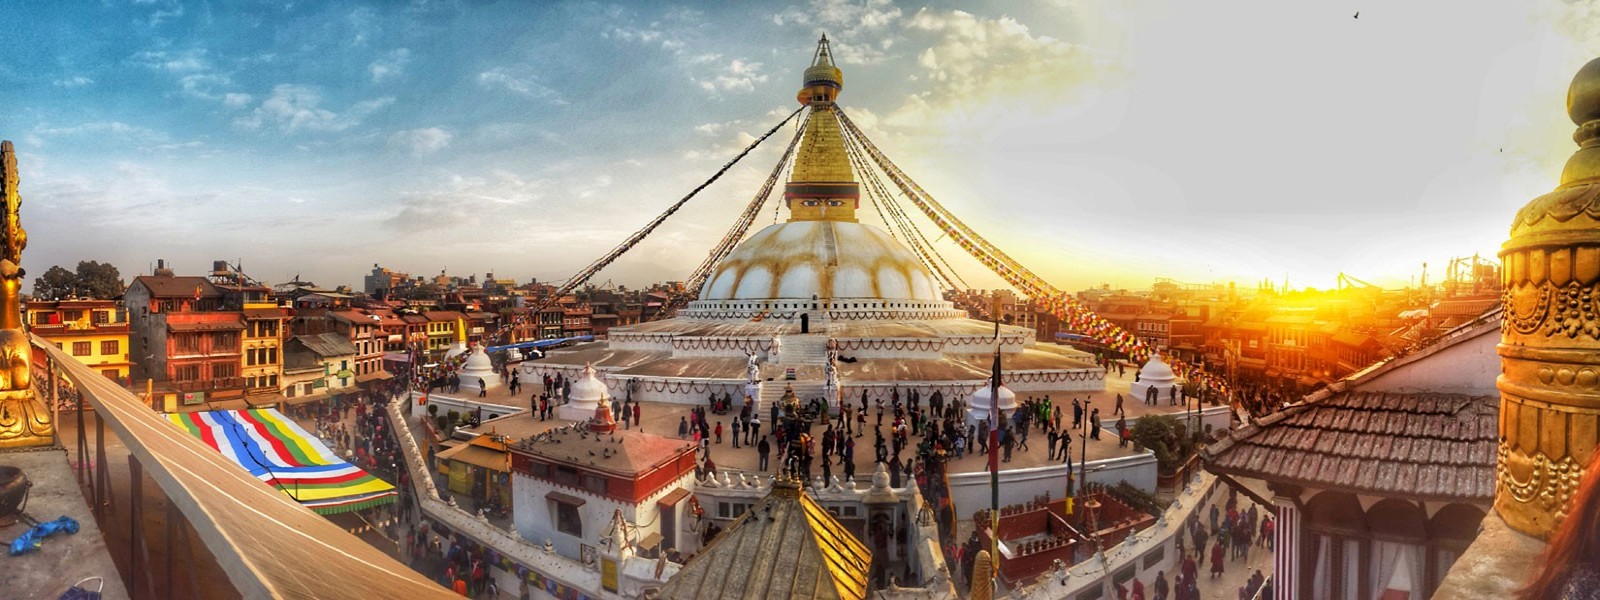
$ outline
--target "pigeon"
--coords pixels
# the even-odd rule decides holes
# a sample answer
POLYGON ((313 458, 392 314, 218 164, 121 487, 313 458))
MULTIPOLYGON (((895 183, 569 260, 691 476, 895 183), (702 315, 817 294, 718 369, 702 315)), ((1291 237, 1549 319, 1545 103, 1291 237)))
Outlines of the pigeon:
POLYGON ((1359 19, 1359 16, 1360 12, 1358 11, 1354 14, 1353 18, 1358 19, 1359 19))

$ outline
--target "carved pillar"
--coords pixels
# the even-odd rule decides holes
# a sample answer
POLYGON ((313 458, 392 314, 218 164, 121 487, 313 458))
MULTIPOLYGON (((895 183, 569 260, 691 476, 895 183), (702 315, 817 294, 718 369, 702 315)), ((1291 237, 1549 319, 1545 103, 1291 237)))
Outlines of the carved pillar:
POLYGON ((1600 59, 1583 66, 1569 88, 1568 113, 1578 126, 1574 139, 1580 147, 1566 163, 1559 188, 1528 203, 1517 214, 1502 250, 1504 323, 1501 343, 1502 373, 1497 381, 1501 396, 1495 509, 1511 527, 1530 535, 1545 538, 1565 516, 1585 465, 1600 441, 1600 275, 1600 59))
POLYGON ((32 348, 22 323, 21 288, 25 272, 20 268, 21 254, 27 243, 26 233, 20 224, 20 196, 18 192, 19 178, 13 144, 4 140, 0 145, 0 197, 3 201, 3 209, 0 213, 0 449, 53 445, 55 429, 51 410, 34 394, 31 384, 32 348))

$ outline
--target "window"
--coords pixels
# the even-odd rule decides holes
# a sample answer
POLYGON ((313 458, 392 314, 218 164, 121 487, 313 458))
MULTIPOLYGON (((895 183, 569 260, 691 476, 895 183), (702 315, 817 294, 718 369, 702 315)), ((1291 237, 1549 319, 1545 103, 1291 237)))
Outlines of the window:
POLYGON ((218 363, 213 365, 213 378, 231 378, 237 376, 238 370, 238 365, 230 363, 218 363))
POLYGON ((181 365, 172 367, 172 379, 176 381, 194 381, 200 378, 199 365, 181 365))
POLYGON ((104 376, 113 381, 120 381, 120 376, 118 370, 114 369, 108 369, 101 372, 104 376))
POLYGON ((114 356, 120 354, 120 340, 105 340, 101 342, 100 354, 108 356, 114 356))
POLYGON ((576 537, 582 537, 582 520, 577 506, 563 502, 554 501, 556 516, 555 523, 557 531, 576 537))
POLYGON ((198 335, 192 334, 175 335, 175 345, 178 351, 188 353, 194 353, 199 351, 199 339, 198 335))
POLYGON ((607 487, 607 479, 601 476, 584 474, 583 479, 583 486, 586 490, 600 494, 605 494, 607 487))
POLYGON ((92 323, 97 324, 104 324, 109 322, 110 311, 92 311, 91 316, 92 323))
POLYGON ((87 356, 92 354, 92 346, 91 342, 85 341, 78 341, 73 343, 72 354, 75 356, 87 356))
POLYGON ((278 376, 274 374, 268 377, 270 386, 276 388, 278 385, 278 376))
POLYGON ((83 319, 83 310, 64 310, 64 321, 73 322, 83 319))

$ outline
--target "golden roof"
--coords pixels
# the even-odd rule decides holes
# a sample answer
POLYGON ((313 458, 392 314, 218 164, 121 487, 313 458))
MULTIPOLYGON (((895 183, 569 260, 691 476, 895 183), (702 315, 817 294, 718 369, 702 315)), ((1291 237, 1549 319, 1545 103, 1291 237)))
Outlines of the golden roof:
POLYGON ((790 183, 833 182, 856 182, 848 159, 839 125, 831 107, 816 107, 807 123, 802 142, 795 155, 793 170, 789 179, 790 183))
POLYGON ((817 599, 864 600, 867 596, 867 579, 872 557, 869 550, 794 482, 778 481, 766 497, 758 502, 683 567, 661 590, 660 598, 685 600, 698 599, 708 600, 771 597, 817 599))

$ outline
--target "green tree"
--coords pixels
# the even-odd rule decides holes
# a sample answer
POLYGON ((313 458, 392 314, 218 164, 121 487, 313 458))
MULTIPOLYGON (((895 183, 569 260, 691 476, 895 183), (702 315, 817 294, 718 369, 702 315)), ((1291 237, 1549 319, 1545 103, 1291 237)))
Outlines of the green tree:
POLYGON ((73 293, 77 283, 77 278, 75 274, 59 266, 53 266, 34 281, 32 294, 34 298, 45 300, 56 300, 68 297, 73 293))
POLYGON ((88 297, 98 299, 112 299, 121 297, 126 287, 117 268, 111 264, 94 261, 80 261, 77 266, 76 275, 78 289, 79 293, 88 297))
POLYGON ((114 299, 122 296, 125 286, 117 268, 109 263, 103 263, 96 261, 80 261, 75 272, 69 271, 60 266, 53 266, 34 281, 33 297, 46 300, 58 300, 73 296, 100 299, 114 299))
POLYGON ((1160 472, 1167 474, 1175 472, 1194 452, 1193 444, 1188 439, 1186 428, 1177 418, 1170 415, 1147 415, 1139 419, 1132 428, 1131 435, 1132 439, 1142 446, 1151 450, 1157 460, 1160 472))

